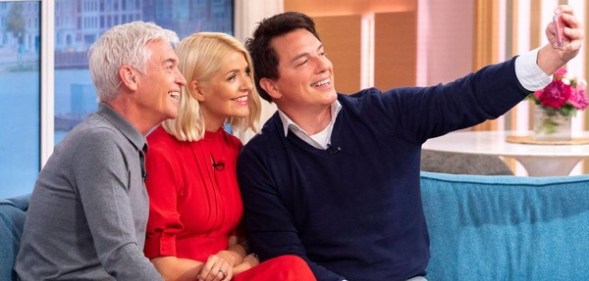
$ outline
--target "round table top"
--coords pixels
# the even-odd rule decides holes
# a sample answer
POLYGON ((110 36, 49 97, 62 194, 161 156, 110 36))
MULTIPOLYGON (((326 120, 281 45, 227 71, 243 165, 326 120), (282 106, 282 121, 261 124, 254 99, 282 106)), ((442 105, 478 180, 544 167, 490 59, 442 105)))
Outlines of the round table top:
MULTIPOLYGON (((508 136, 526 136, 531 134, 526 133, 507 131, 457 131, 439 137, 428 140, 422 147, 424 149, 438 151, 472 154, 493 155, 511 157, 554 157, 567 158, 565 157, 585 158, 589 158, 589 144, 540 144, 518 143, 510 142, 506 141, 508 136)), ((578 132, 573 135, 573 138, 589 138, 589 132, 578 132)))

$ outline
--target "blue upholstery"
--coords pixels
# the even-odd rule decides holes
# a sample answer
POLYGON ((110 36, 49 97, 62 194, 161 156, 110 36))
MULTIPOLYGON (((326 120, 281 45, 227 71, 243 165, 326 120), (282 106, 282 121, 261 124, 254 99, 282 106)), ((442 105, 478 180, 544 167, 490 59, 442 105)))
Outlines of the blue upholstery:
POLYGON ((13 272, 14 261, 20 245, 20 239, 22 232, 28 206, 30 195, 21 196, 9 199, 0 199, 0 280, 16 280, 16 277, 13 272))
POLYGON ((431 259, 427 269, 429 280, 476 280, 480 281, 521 280, 547 281, 570 280, 589 280, 589 175, 539 178, 531 177, 463 175, 421 172, 421 187, 423 203, 431 241, 431 259))

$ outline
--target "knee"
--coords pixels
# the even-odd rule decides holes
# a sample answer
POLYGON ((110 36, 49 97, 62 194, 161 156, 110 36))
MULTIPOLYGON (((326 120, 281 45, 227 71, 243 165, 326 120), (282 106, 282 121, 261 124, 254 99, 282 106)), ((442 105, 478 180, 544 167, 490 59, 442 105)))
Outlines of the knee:
POLYGON ((288 268, 307 268, 308 266, 307 262, 302 258, 298 256, 294 255, 283 255, 273 258, 272 260, 278 265, 284 266, 288 268))
POLYGON ((316 280, 313 273, 308 264, 304 259, 298 256, 294 255, 283 255, 272 259, 276 269, 277 276, 281 276, 280 280, 295 281, 314 281, 316 280))
POLYGON ((283 255, 269 259, 263 262, 249 271, 244 272, 236 276, 235 280, 270 280, 293 281, 317 281, 312 271, 304 259, 295 255, 283 255), (257 278, 250 279, 246 276, 254 276, 257 278), (268 275, 268 278, 263 277, 268 275))

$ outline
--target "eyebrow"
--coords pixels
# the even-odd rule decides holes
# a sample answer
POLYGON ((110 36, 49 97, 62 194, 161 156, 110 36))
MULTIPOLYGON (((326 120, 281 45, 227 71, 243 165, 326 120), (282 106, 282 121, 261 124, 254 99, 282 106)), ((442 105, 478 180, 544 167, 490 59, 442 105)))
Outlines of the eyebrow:
POLYGON ((226 71, 224 75, 234 74, 242 71, 246 73, 251 70, 249 65, 248 65, 244 68, 243 69, 238 67, 229 69, 230 70, 226 71))
POLYGON ((175 64, 174 63, 178 62, 178 60, 172 57, 170 57, 166 59, 163 62, 163 64, 171 63, 175 64))
POLYGON ((161 67, 166 68, 170 67, 177 68, 179 64, 179 60, 175 59, 171 57, 166 59, 161 63, 161 67))
POLYGON ((226 75, 227 75, 236 73, 240 71, 240 69, 236 68, 232 68, 230 69, 223 74, 226 75))
MULTIPOLYGON (((306 51, 305 53, 300 54, 294 57, 291 61, 292 62, 294 62, 303 57, 305 57, 309 55, 306 51)), ((320 44, 317 49, 317 51, 318 51, 324 47, 323 44, 320 44)))

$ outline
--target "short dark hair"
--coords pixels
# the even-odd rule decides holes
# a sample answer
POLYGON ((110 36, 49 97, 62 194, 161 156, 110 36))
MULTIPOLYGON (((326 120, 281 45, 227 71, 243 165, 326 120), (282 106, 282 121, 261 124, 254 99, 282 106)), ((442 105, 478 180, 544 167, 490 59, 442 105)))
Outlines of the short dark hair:
POLYGON ((254 78, 256 87, 260 96, 271 103, 272 99, 264 89, 260 87, 259 81, 263 78, 279 79, 278 66, 278 56, 276 51, 272 48, 271 43, 274 38, 288 33, 297 29, 304 29, 310 32, 319 40, 320 39, 315 28, 315 22, 308 16, 299 12, 284 12, 262 20, 254 32, 253 37, 247 39, 245 45, 252 58, 254 66, 254 78))

